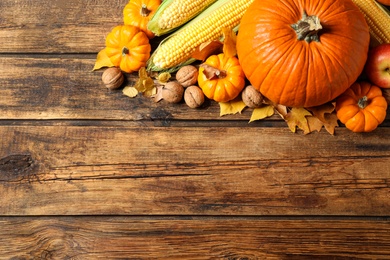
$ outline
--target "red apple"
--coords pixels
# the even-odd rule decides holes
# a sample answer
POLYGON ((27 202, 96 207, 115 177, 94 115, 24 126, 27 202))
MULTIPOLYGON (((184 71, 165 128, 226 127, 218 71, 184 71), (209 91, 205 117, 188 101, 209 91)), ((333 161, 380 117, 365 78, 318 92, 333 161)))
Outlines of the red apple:
POLYGON ((382 44, 375 47, 369 50, 368 56, 365 67, 365 72, 368 78, 373 84, 383 88, 390 88, 390 43, 385 43, 387 44, 382 44))

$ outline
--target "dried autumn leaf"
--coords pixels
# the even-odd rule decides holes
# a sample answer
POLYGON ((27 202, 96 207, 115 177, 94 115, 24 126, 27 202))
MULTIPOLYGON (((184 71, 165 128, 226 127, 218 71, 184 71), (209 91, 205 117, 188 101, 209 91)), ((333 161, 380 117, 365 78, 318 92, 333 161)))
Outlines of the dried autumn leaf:
POLYGON ((107 55, 106 53, 106 49, 105 48, 101 50, 97 55, 96 61, 94 66, 93 71, 105 67, 112 67, 114 66, 110 59, 107 55))
POLYGON ((236 33, 232 30, 227 28, 223 28, 222 30, 224 39, 223 46, 223 53, 229 58, 237 55, 236 42, 237 37, 236 33))
POLYGON ((127 96, 132 98, 137 96, 138 94, 138 90, 134 87, 130 86, 126 86, 123 90, 123 94, 127 96))
POLYGON ((316 107, 307 108, 313 113, 313 115, 323 122, 326 122, 325 115, 328 114, 332 113, 335 109, 335 103, 330 102, 316 107))
POLYGON ((261 120, 263 119, 271 116, 274 115, 275 111, 273 106, 269 105, 268 106, 264 106, 259 108, 255 108, 252 113, 249 123, 250 123, 257 120, 261 120))
POLYGON ((158 102, 162 100, 163 98, 162 94, 163 88, 163 86, 161 85, 156 87, 156 93, 150 97, 154 98, 153 99, 153 101, 157 103, 158 102))
POLYGON ((312 116, 312 115, 309 111, 304 108, 292 108, 287 114, 285 118, 286 121, 290 130, 295 133, 297 127, 305 132, 305 133, 310 131, 307 120, 306 116, 312 116))
POLYGON ((172 75, 168 72, 164 72, 160 73, 157 77, 157 81, 160 83, 166 83, 170 80, 171 76, 172 75))
POLYGON ((223 48, 223 43, 220 41, 216 41, 211 41, 204 43, 203 43, 191 54, 192 58, 199 60, 204 61, 210 56, 214 54, 218 54, 222 52, 223 48))
POLYGON ((320 132, 324 124, 323 122, 316 117, 314 116, 309 116, 308 115, 307 120, 309 127, 309 131, 305 132, 304 133, 304 134, 308 134, 315 131, 320 132))
POLYGON ((242 111, 246 106, 244 102, 240 99, 236 99, 228 102, 219 102, 220 108, 220 116, 224 116, 225 115, 241 113, 242 111))
POLYGON ((325 114, 324 118, 325 120, 324 126, 328 133, 334 135, 335 129, 335 127, 339 127, 338 122, 337 114, 336 113, 332 113, 330 114, 325 114))
POLYGON ((143 95, 146 97, 151 97, 155 95, 156 95, 157 91, 157 87, 153 87, 152 89, 149 89, 143 92, 143 95))
POLYGON ((141 93, 152 90, 155 86, 154 81, 148 74, 146 71, 146 69, 144 67, 139 70, 139 77, 138 79, 133 86, 133 87, 137 89, 137 91, 141 93))
POLYGON ((200 67, 202 67, 204 69, 202 73, 205 75, 208 80, 216 79, 225 76, 226 72, 222 70, 220 70, 210 65, 206 64, 201 64, 200 67))

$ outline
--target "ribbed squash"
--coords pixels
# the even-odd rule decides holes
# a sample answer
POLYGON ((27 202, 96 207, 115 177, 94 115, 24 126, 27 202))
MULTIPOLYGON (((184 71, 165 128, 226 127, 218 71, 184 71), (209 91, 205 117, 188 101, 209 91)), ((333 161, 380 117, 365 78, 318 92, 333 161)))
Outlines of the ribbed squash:
POLYGON ((351 86, 362 72, 367 56, 370 38, 368 26, 363 15, 355 4, 350 0, 319 0, 315 1, 295 0, 255 0, 244 16, 241 21, 237 39, 237 50, 239 59, 246 76, 254 87, 273 102, 292 107, 307 107, 318 106, 334 99, 351 86))

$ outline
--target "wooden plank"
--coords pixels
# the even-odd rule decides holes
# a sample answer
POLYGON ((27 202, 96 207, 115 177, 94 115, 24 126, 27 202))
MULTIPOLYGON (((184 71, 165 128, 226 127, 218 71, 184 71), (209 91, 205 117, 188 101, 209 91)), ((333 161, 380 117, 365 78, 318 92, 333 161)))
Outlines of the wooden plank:
MULTIPOLYGON (((0 59, 0 119, 43 119, 47 120, 52 119, 135 120, 166 120, 166 124, 175 119, 188 120, 240 120, 249 121, 251 113, 249 109, 241 115, 228 116, 223 118, 219 116, 219 105, 215 102, 208 101, 201 109, 192 109, 186 106, 183 102, 179 104, 170 104, 163 101, 156 104, 151 99, 143 97, 130 98, 123 95, 122 90, 108 91, 101 81, 102 71, 92 72, 96 57, 90 58, 75 56, 68 57, 29 57, 13 56, 0 59)), ((127 75, 127 85, 133 85, 137 75, 127 75)), ((275 116, 276 120, 280 118, 275 116)))
POLYGON ((367 220, 293 220, 210 218, 197 218, 193 219, 177 218, 160 218, 92 217, 81 218, 75 217, 65 218, 0 218, 0 226, 0 248, 2 259, 127 259, 286 259, 390 259, 390 221, 382 220, 375 221, 367 220))
POLYGON ((345 129, 340 129, 340 134, 333 136, 322 132, 305 136, 291 133, 286 128, 150 127, 16 126, 1 126, 0 155, 0 192, 3 196, 0 206, 0 215, 56 215, 113 214, 136 215, 150 214, 167 215, 351 215, 386 216, 390 214, 389 160, 390 154, 390 129, 384 128, 379 131, 364 135, 354 134, 345 129))
MULTIPOLYGON (((139 124, 145 124, 148 120, 158 121, 165 126, 170 125, 176 120, 184 120, 189 123, 205 120, 224 121, 242 121, 241 126, 250 127, 254 125, 271 126, 279 125, 287 128, 287 124, 277 115, 265 120, 248 124, 253 109, 246 108, 241 114, 229 115, 220 118, 220 108, 217 102, 207 100, 201 109, 192 109, 186 106, 184 102, 177 104, 170 104, 164 101, 155 104, 150 98, 142 97, 130 98, 122 94, 122 89, 112 91, 108 91, 101 82, 102 71, 91 72, 96 58, 89 56, 51 56, 47 57, 37 56, 23 57, 22 55, 0 58, 0 120, 10 120, 14 119, 33 120, 69 119, 76 120, 119 120, 144 121, 139 124)), ((129 74, 125 85, 132 85, 137 78, 137 74, 129 74)), ((389 125, 386 121, 383 126, 389 125)))
POLYGON ((1 25, 0 30, 0 53, 97 53, 104 45, 106 36, 110 31, 112 27, 123 23, 122 10, 128 1, 124 0, 96 0, 92 1, 68 0, 70 1, 56 0, 52 1, 46 0, 35 1, 25 0, 16 1, 12 0, 2 0, 0 3, 0 21, 1 25))

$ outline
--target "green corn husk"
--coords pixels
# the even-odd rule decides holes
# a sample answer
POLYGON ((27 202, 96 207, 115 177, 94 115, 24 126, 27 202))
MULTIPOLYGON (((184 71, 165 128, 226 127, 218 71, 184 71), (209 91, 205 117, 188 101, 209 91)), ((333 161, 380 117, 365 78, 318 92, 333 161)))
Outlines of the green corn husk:
POLYGON ((164 35, 170 33, 175 30, 176 30, 202 12, 208 7, 212 4, 218 0, 164 0, 160 5, 148 24, 148 29, 153 32, 157 36, 164 35), (174 10, 174 12, 166 13, 170 17, 164 16, 168 19, 177 19, 178 23, 171 26, 165 25, 163 16, 165 11, 169 12, 169 8, 176 4, 180 4, 185 5, 185 9, 189 11, 187 17, 180 18, 181 13, 180 10, 174 10), (196 6, 193 9, 189 10, 187 6, 191 4, 196 6))

